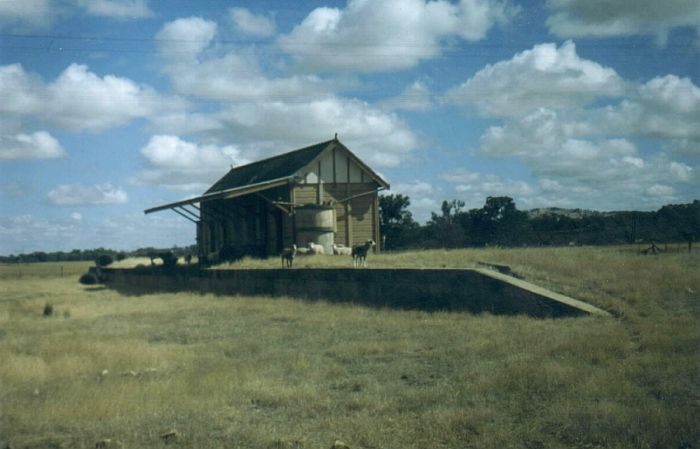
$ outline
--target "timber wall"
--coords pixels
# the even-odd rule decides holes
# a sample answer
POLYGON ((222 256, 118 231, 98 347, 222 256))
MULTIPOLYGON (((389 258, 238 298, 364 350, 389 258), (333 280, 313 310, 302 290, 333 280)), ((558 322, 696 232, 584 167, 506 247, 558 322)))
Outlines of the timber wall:
POLYGON ((158 267, 144 267, 140 269, 99 269, 99 276, 106 285, 129 294, 184 291, 233 295, 283 296, 334 302, 346 302, 370 306, 433 311, 456 311, 487 312, 495 314, 526 314, 538 317, 558 317, 591 314, 608 315, 607 313, 590 305, 543 289, 528 283, 484 270, 454 269, 258 269, 236 270, 199 269, 193 266, 164 270, 158 267))

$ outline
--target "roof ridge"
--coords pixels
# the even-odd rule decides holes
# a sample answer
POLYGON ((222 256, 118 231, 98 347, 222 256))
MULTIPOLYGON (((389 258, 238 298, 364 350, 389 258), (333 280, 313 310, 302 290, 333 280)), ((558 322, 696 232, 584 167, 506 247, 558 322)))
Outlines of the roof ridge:
POLYGON ((330 140, 321 142, 314 144, 308 145, 304 147, 293 150, 288 151, 262 159, 250 162, 246 164, 231 167, 231 170, 235 170, 241 168, 246 167, 257 164, 266 162, 289 155, 289 154, 309 149, 313 147, 319 146, 325 144, 329 144, 335 141, 335 138, 330 140))
POLYGON ((234 166, 209 188, 205 193, 210 193, 228 188, 234 186, 246 185, 257 182, 271 179, 282 178, 291 178, 297 170, 304 166, 317 155, 331 147, 335 139, 310 145, 246 164, 238 166, 234 166))

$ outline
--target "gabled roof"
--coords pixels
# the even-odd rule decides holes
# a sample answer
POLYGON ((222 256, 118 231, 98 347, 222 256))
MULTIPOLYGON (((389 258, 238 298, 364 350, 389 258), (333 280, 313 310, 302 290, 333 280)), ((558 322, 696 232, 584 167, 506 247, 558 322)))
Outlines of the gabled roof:
POLYGON ((241 166, 233 168, 200 196, 147 209, 143 212, 147 214, 167 209, 172 209, 179 213, 175 208, 211 200, 231 198, 261 191, 286 184, 294 179, 305 168, 320 159, 324 152, 333 148, 340 148, 346 151, 354 162, 372 178, 382 188, 388 188, 389 184, 358 158, 348 148, 335 138, 330 140, 241 166))
POLYGON ((242 187, 282 178, 290 178, 321 154, 335 140, 331 140, 292 151, 245 165, 232 168, 229 172, 208 189, 205 194, 242 187))

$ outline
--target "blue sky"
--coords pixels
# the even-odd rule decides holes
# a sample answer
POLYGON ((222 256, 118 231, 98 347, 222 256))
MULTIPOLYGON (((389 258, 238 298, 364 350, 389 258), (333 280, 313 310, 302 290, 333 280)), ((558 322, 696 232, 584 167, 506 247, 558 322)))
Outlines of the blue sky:
POLYGON ((605 210, 654 210, 665 204, 687 202, 700 197, 700 3, 683 0, 551 0, 547 1, 489 0, 210 1, 124 0, 0 0, 0 254, 103 246, 120 249, 193 244, 194 225, 171 211, 144 216, 143 209, 200 194, 233 166, 332 138, 334 134, 392 184, 392 192, 410 195, 414 215, 422 222, 446 199, 461 199, 469 208, 482 206, 487 195, 513 196, 519 209, 551 206, 605 210))

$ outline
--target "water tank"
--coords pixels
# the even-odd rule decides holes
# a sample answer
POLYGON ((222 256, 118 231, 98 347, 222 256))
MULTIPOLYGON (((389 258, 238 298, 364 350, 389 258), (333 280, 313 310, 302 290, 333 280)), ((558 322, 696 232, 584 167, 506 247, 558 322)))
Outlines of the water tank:
POLYGON ((335 215, 333 207, 314 205, 305 205, 296 208, 294 217, 297 235, 296 244, 301 247, 307 247, 309 242, 323 245, 325 254, 332 254, 332 246, 334 242, 335 222, 335 215))

